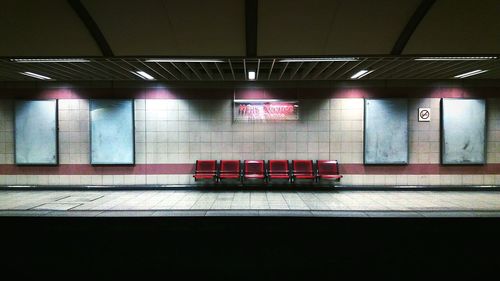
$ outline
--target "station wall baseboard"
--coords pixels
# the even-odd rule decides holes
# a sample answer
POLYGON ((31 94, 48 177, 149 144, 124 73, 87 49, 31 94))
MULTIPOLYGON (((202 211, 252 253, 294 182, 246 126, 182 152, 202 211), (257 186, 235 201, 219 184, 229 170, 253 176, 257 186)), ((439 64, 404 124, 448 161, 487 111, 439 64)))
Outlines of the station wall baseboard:
POLYGON ((173 184, 167 185, 160 185, 151 184, 147 185, 0 185, 0 191, 40 191, 44 190, 57 191, 119 191, 162 190, 172 190, 215 191, 270 191, 297 191, 301 192, 314 191, 496 191, 500 191, 500 185, 443 185, 439 186, 433 185, 346 185, 339 184, 333 185, 272 185, 268 186, 258 185, 232 185, 228 184, 222 185, 173 184))

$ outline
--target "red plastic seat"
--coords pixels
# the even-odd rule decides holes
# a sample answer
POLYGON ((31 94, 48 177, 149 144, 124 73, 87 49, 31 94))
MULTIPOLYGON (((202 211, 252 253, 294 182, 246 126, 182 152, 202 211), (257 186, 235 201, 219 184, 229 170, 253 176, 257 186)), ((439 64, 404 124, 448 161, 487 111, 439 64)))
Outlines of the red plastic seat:
POLYGON ((315 178, 313 166, 313 161, 311 160, 294 160, 292 161, 293 173, 293 180, 300 179, 309 179, 314 180, 315 178))
POLYGON ((261 179, 265 180, 266 178, 265 171, 265 167, 264 160, 245 160, 244 163, 244 179, 261 179))
POLYGON ((220 163, 219 179, 236 179, 240 180, 241 178, 241 164, 239 160, 221 160, 220 163))
POLYGON ((318 170, 317 177, 318 181, 322 179, 335 180, 340 180, 343 176, 339 174, 338 161, 336 160, 317 160, 317 166, 318 170))
POLYGON ((215 160, 197 160, 196 163, 195 169, 195 173, 193 176, 195 180, 196 181, 201 179, 212 180, 216 180, 217 178, 217 161, 215 160))
POLYGON ((289 180, 290 176, 289 168, 289 164, 288 160, 269 160, 268 163, 268 178, 269 180, 276 179, 285 179, 289 180))

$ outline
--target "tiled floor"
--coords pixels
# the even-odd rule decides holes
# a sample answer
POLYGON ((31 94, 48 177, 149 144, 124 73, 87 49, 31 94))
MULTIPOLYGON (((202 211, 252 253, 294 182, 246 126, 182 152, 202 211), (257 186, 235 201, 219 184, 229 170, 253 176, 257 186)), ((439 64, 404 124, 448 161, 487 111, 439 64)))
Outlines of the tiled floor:
POLYGON ((500 216, 500 192, 484 191, 467 192, 443 191, 318 191, 314 192, 280 191, 159 191, 4 191, 0 192, 0 215, 5 216, 291 216, 388 217, 410 216, 414 217, 469 216, 500 216))

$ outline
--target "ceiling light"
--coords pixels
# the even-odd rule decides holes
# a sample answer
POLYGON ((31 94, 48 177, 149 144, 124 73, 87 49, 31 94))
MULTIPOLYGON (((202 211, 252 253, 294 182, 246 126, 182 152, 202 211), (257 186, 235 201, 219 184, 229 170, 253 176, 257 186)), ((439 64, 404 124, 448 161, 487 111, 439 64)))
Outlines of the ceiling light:
POLYGON ((34 78, 44 80, 51 80, 52 78, 42 75, 31 72, 20 72, 20 74, 34 78))
POLYGON ((174 63, 181 62, 188 62, 197 63, 195 62, 202 63, 220 63, 224 62, 224 60, 216 59, 164 59, 158 58, 160 59, 146 59, 145 62, 170 62, 174 63))
POLYGON ((143 71, 132 71, 130 72, 141 78, 145 80, 155 80, 155 78, 149 74, 143 71))
POLYGON ((25 63, 78 63, 89 62, 91 61, 87 59, 77 58, 55 58, 39 59, 21 58, 17 58, 15 59, 11 59, 12 62, 25 63))
POLYGON ((254 71, 249 71, 248 74, 248 79, 251 80, 255 80, 256 76, 256 72, 254 71))
POLYGON ((413 60, 420 61, 469 61, 486 60, 490 60, 498 58, 494 56, 472 56, 470 57, 424 57, 416 58, 413 60))
POLYGON ((351 79, 359 79, 373 72, 373 70, 369 71, 371 70, 362 70, 358 72, 352 76, 351 75, 351 79))
POLYGON ((489 70, 475 70, 473 71, 472 71, 465 73, 454 76, 454 78, 464 78, 480 74, 487 72, 489 70))
POLYGON ((345 62, 352 61, 356 61, 360 60, 358 58, 348 57, 340 57, 338 58, 292 58, 282 59, 278 61, 281 62, 335 62, 339 61, 338 62, 344 61, 345 62))

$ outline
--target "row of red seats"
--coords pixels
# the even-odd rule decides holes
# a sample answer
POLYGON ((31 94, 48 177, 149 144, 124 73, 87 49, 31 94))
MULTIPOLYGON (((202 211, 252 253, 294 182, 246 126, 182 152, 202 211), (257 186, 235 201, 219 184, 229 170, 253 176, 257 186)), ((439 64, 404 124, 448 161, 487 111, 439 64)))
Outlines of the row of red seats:
POLYGON ((226 179, 240 180, 261 180, 268 182, 275 180, 284 180, 294 182, 298 179, 312 180, 318 182, 323 179, 332 180, 339 180, 343 177, 339 174, 338 163, 336 160, 317 160, 315 166, 312 160, 292 160, 291 170, 288 160, 269 160, 266 167, 265 160, 244 160, 242 169, 241 161, 237 160, 221 160, 219 166, 216 160, 197 160, 195 173, 193 176, 195 180, 212 180, 216 182, 226 179))

